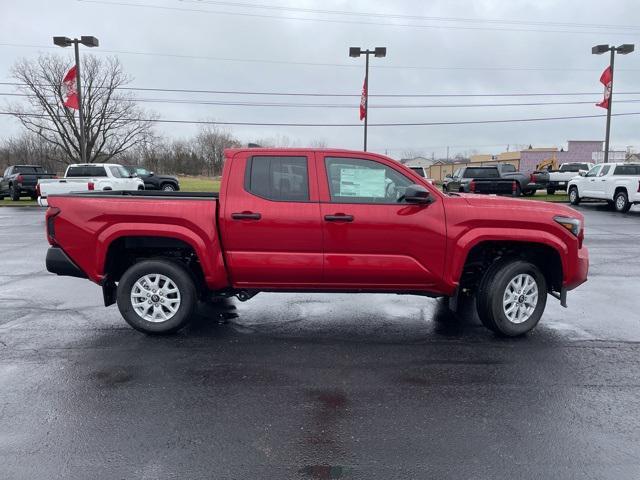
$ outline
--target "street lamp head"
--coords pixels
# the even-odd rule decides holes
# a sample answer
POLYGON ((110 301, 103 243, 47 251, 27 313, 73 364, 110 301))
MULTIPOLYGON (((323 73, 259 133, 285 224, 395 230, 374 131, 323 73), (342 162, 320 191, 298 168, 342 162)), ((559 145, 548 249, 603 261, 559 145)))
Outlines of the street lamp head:
POLYGON ((634 44, 623 44, 616 48, 617 53, 625 55, 634 51, 634 44))
POLYGON ((97 38, 93 36, 81 36, 80 43, 88 47, 97 47, 99 46, 99 42, 97 38))
POLYGON ((592 48, 592 54, 596 54, 599 55, 608 52, 610 49, 609 45, 605 44, 601 45, 597 45, 593 47, 592 48))
POLYGON ((349 56, 355 58, 360 57, 361 53, 362 53, 360 47, 350 47, 349 50, 349 56))
POLYGON ((71 45, 73 43, 71 39, 67 37, 61 36, 55 36, 54 35, 53 40, 54 45, 61 47, 67 47, 71 45))
POLYGON ((379 58, 386 57, 386 47, 376 47, 374 51, 374 55, 379 58))

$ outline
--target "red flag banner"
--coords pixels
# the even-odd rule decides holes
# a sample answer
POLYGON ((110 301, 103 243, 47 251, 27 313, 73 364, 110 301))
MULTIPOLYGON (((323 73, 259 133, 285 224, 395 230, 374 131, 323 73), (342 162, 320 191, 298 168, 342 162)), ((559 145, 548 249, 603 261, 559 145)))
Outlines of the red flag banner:
POLYGON ((609 108, 609 101, 611 93, 612 79, 612 73, 610 65, 603 72, 600 78, 600 82, 604 85, 604 96, 603 101, 595 105, 607 109, 609 108))
POLYGON ((361 99, 359 111, 360 113, 360 120, 362 120, 366 117, 367 91, 367 82, 366 77, 363 84, 361 99))
POLYGON ((76 66, 73 66, 64 77, 62 84, 63 93, 65 98, 63 105, 68 108, 71 108, 77 110, 79 109, 79 104, 78 99, 76 78, 77 74, 76 66))

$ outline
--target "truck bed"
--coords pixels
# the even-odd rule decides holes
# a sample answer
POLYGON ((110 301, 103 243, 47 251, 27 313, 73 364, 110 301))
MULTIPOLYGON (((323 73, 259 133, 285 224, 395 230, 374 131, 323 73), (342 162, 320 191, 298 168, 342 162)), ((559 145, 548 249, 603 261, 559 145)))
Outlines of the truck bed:
POLYGON ((137 197, 148 198, 153 197, 157 198, 184 199, 190 198, 205 199, 218 199, 220 195, 216 192, 195 192, 173 191, 146 190, 132 191, 122 191, 114 190, 112 191, 96 191, 78 192, 66 194, 52 195, 53 196, 63 196, 106 197, 110 198, 117 197, 137 197))

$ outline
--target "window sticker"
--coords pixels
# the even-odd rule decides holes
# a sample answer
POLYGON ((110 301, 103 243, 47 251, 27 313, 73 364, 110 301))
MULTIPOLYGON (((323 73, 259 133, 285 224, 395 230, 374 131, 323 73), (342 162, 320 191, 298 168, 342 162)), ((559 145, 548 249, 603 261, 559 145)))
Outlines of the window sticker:
POLYGON ((343 167, 340 170, 340 185, 339 196, 349 197, 385 198, 386 177, 384 169, 355 168, 343 167))

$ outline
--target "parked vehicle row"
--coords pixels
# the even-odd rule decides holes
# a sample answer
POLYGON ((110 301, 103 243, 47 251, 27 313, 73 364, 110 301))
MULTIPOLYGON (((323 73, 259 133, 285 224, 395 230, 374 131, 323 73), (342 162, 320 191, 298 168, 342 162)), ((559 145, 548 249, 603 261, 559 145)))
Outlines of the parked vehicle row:
POLYGON ((578 205, 583 199, 600 200, 605 201, 617 211, 624 213, 628 211, 633 204, 640 204, 640 164, 624 163, 608 163, 594 166, 583 176, 577 176, 570 180, 568 184, 569 200, 572 205, 578 205))
POLYGON ((502 164, 491 166, 470 166, 459 168, 452 174, 445 177, 443 184, 443 192, 457 192, 496 194, 509 194, 515 196, 524 195, 529 196, 534 195, 539 188, 545 188, 548 181, 548 172, 538 172, 531 174, 520 172, 511 164, 502 164))
POLYGON ((36 186, 40 180, 55 178, 55 175, 47 172, 42 166, 32 165, 14 165, 7 168, 0 179, 0 200, 4 199, 6 195, 16 202, 24 194, 29 196, 33 199, 37 198, 36 186))
POLYGON ((180 190, 178 178, 174 176, 159 175, 143 167, 137 166, 123 166, 131 175, 134 175, 142 179, 144 183, 145 189, 150 190, 177 191, 180 190))
POLYGON ((327 149, 251 149, 227 149, 219 194, 136 191, 123 192, 109 191, 76 193, 51 197, 46 215, 47 238, 51 246, 47 254, 47 269, 53 273, 90 279, 102 287, 105 305, 116 303, 123 317, 132 327, 151 334, 175 331, 187 323, 197 301, 235 294, 242 302, 263 291, 376 292, 448 297, 450 307, 455 310, 461 297, 475 293, 478 315, 486 327, 505 336, 522 335, 536 326, 544 311, 548 294, 558 298, 565 307, 567 292, 587 280, 588 253, 584 245, 583 215, 566 206, 538 201, 526 202, 493 196, 470 195, 457 192, 445 194, 410 169, 387 157, 370 153, 327 149))
POLYGON ((143 180, 131 174, 123 166, 115 164, 90 163, 92 164, 73 164, 68 166, 63 179, 43 179, 38 182, 38 205, 48 206, 48 196, 85 191, 107 191, 114 190, 129 191, 144 190, 143 180))

